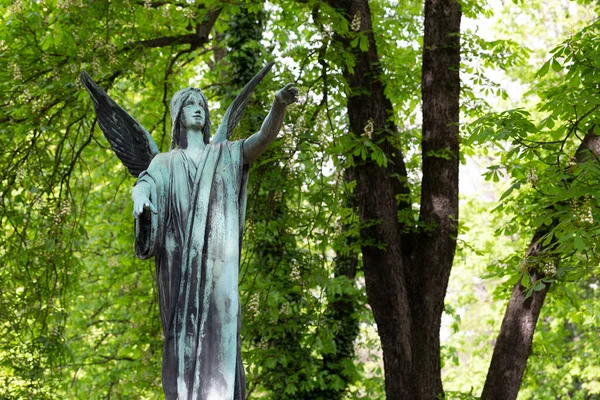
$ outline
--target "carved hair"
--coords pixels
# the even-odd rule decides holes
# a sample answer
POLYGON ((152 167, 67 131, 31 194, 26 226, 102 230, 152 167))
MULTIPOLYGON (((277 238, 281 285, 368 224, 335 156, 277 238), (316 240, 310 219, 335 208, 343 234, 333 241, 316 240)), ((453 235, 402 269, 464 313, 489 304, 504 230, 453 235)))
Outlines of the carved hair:
POLYGON ((181 113, 185 102, 190 96, 193 93, 199 94, 203 101, 203 107, 205 115, 205 123, 202 129, 204 143, 208 145, 210 138, 210 134, 211 124, 209 114, 208 103, 206 98, 200 89, 189 87, 190 88, 183 89, 174 94, 170 103, 172 128, 171 131, 171 143, 170 148, 171 150, 177 147, 180 147, 180 140, 186 141, 186 136, 181 134, 186 132, 181 121, 181 113))

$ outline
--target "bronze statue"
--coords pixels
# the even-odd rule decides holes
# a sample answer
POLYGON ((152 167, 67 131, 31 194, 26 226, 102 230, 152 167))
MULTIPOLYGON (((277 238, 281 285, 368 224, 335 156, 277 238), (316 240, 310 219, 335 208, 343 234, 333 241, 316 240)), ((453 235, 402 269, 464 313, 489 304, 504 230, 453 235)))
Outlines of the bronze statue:
POLYGON ((231 133, 240 120, 252 91, 273 66, 272 62, 248 83, 229 108, 214 137, 210 140, 210 118, 206 99, 199 89, 189 88, 178 91, 171 100, 172 137, 170 151, 160 154, 150 134, 120 107, 82 71, 81 78, 92 98, 100 126, 115 152, 137 181, 133 191, 135 226, 135 250, 138 257, 144 259, 154 256, 157 270, 161 321, 165 339, 163 351, 162 374, 163 388, 167 399, 244 400, 245 379, 239 344, 240 316, 238 276, 246 202, 246 185, 250 163, 256 159, 275 138, 283 123, 286 107, 297 100, 298 89, 289 84, 277 92, 271 110, 259 131, 245 140, 229 141, 231 133))

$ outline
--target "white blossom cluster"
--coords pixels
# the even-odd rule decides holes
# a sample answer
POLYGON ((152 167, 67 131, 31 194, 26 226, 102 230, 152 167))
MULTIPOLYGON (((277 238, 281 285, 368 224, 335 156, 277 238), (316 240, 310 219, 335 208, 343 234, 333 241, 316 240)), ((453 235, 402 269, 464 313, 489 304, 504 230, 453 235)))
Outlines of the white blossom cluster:
POLYGON ((550 261, 547 261, 543 264, 542 269, 543 273, 548 277, 552 278, 556 276, 557 271, 555 263, 550 261))
POLYGON ((11 5, 10 11, 14 14, 20 13, 23 11, 24 7, 23 1, 21 0, 14 0, 11 5))
POLYGON ((291 313, 291 309, 289 303, 287 302, 281 303, 280 314, 288 315, 291 313))
POLYGON ((301 281, 301 275, 300 270, 298 264, 297 264, 294 259, 291 270, 290 275, 291 280, 296 281, 301 281))
POLYGON ((351 22, 351 30, 355 32, 356 32, 360 31, 361 25, 361 17, 359 12, 357 12, 353 17, 353 18, 351 22))
POLYGON ((249 315, 254 315, 258 314, 259 304, 258 300, 258 296, 259 295, 253 294, 250 299, 247 306, 247 311, 249 315))
POLYGON ((530 169, 527 174, 526 178, 528 183, 535 187, 537 185, 538 181, 538 177, 535 171, 536 170, 530 169))
POLYGON ((60 209, 55 213, 54 217, 54 221, 53 221, 55 225, 59 225, 65 220, 66 216, 70 214, 71 212, 71 207, 69 203, 68 202, 64 202, 64 203, 60 209))
POLYGON ((38 97, 32 99, 31 104, 33 112, 37 114, 39 112, 43 109, 43 103, 38 97))
POLYGON ((189 19, 193 20, 196 19, 197 15, 194 9, 190 8, 186 8, 184 11, 184 15, 189 19))
POLYGON ((56 5, 58 9, 68 10, 73 7, 77 7, 79 2, 78 0, 58 0, 56 5))
POLYGON ((117 49, 115 45, 111 43, 108 44, 109 59, 109 63, 114 66, 118 64, 117 55, 117 49))
POLYGON ((594 224, 594 219, 592 211, 592 205, 590 196, 585 196, 581 203, 576 199, 571 199, 572 214, 576 221, 577 222, 583 224, 594 224))
POLYGON ((10 66, 13 78, 16 81, 20 81, 22 78, 22 73, 19 64, 15 63, 11 63, 11 65, 10 66))
POLYGON ((369 139, 373 139, 374 127, 374 122, 373 118, 369 118, 369 119, 366 126, 365 125, 363 134, 369 138, 369 139))
POLYGON ((94 57, 91 62, 92 70, 97 73, 99 73, 101 70, 101 66, 99 61, 97 57, 94 57))
POLYGON ((29 88, 27 87, 25 87, 20 97, 26 102, 29 102, 32 98, 32 96, 29 88))
POLYGON ((139 74, 143 73, 144 69, 144 67, 142 63, 140 61, 136 60, 133 65, 134 66, 134 70, 139 74))
POLYGON ((169 4, 168 4, 163 7, 162 8, 162 14, 164 18, 170 18, 170 9, 169 4))

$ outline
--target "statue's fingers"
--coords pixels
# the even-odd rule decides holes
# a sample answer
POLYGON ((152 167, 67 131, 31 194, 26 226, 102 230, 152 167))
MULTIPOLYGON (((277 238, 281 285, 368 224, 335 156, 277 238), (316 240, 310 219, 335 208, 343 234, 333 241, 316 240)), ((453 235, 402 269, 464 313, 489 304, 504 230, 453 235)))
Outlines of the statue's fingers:
POLYGON ((285 85, 283 89, 285 91, 289 90, 292 86, 293 87, 294 84, 293 83, 289 83, 285 85))
POLYGON ((157 214, 158 214, 158 211, 155 206, 151 203, 149 203, 149 209, 150 209, 152 213, 157 214))

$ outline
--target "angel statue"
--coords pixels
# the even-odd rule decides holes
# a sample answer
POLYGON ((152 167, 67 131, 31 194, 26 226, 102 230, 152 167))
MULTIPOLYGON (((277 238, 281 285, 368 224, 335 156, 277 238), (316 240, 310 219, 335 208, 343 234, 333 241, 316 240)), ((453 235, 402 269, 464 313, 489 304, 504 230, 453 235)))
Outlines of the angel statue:
POLYGON ((137 180, 132 192, 136 255, 143 260, 154 256, 159 294, 160 314, 164 338, 162 366, 162 381, 166 399, 241 400, 245 398, 245 376, 240 354, 240 308, 238 288, 238 275, 246 202, 246 185, 249 167, 276 137, 283 123, 286 107, 297 100, 298 89, 289 84, 277 92, 271 109, 260 130, 245 140, 229 141, 230 136, 241 118, 251 93, 272 67, 271 62, 247 84, 228 109, 214 137, 210 141, 211 125, 207 101, 200 89, 188 88, 176 92, 170 103, 172 134, 170 150, 161 154, 150 134, 133 118, 112 100, 84 71, 81 78, 93 101, 99 125, 119 158, 137 180))

